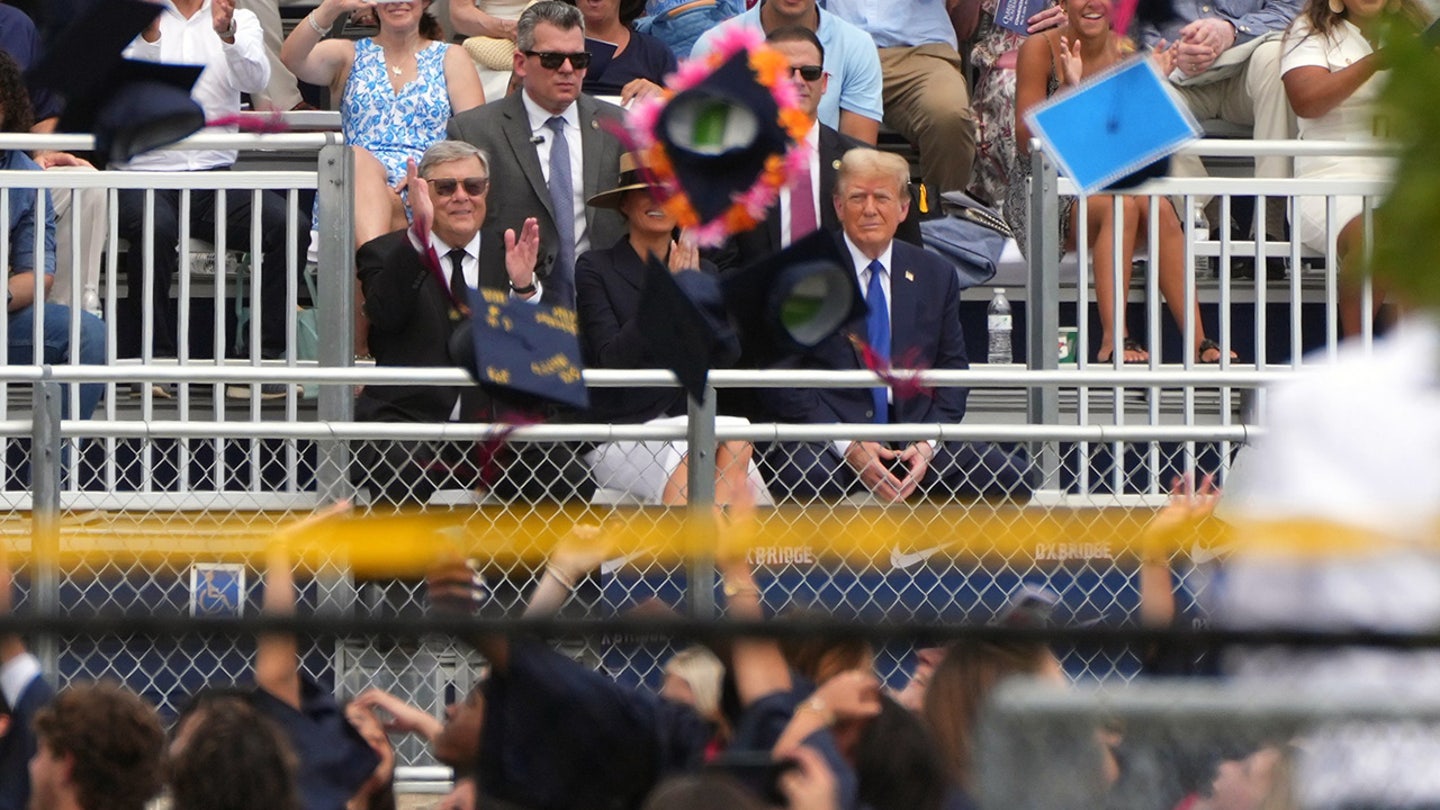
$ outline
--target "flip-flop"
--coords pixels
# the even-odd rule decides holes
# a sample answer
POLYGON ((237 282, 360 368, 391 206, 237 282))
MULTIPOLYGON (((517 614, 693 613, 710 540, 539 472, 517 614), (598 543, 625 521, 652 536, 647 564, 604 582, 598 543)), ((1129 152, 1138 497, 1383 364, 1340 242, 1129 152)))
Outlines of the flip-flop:
MULTIPOLYGON (((1133 362, 1145 362, 1148 358, 1148 351, 1137 341, 1129 337, 1125 337, 1122 342, 1122 352, 1133 353, 1144 353, 1147 358, 1133 362)), ((1096 363, 1112 363, 1113 351, 1111 356, 1100 357, 1097 352, 1096 363)))

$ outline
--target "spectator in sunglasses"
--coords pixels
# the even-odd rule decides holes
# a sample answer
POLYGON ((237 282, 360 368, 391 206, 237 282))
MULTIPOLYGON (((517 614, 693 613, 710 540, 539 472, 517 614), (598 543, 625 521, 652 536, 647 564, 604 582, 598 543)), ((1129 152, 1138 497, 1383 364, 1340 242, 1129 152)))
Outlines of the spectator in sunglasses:
MULTIPOLYGON (((771 208, 765 221, 759 227, 737 234, 710 258, 723 270, 747 266, 784 248, 818 228, 838 232, 839 224, 832 200, 839 161, 848 150, 867 145, 819 120, 819 107, 831 79, 825 68, 826 50, 817 34, 804 26, 792 25, 774 29, 767 36, 767 44, 788 59, 791 80, 803 109, 813 124, 806 138, 809 145, 809 172, 795 174, 781 191, 779 204, 771 208)), ((917 246, 922 242, 918 223, 919 207, 912 204, 910 211, 897 230, 896 237, 917 246)))
MULTIPOLYGON (((453 332, 468 314, 470 287, 509 288, 514 298, 538 302, 544 290, 534 273, 540 230, 534 218, 500 235, 504 258, 492 263, 482 251, 481 228, 487 217, 487 192, 492 187, 489 158, 478 148, 459 141, 441 141, 427 150, 417 166, 412 161, 406 174, 412 225, 367 242, 357 253, 357 271, 364 294, 371 349, 379 366, 451 366, 449 344, 453 332)), ((460 459, 441 458, 448 451, 459 454, 459 447, 434 448, 425 443, 380 441, 366 444, 357 456, 357 468, 376 499, 390 504, 424 503, 439 485, 438 471, 457 467, 460 459)), ((484 404, 468 394, 479 389, 425 386, 366 386, 356 406, 359 419, 386 422, 478 421, 484 404)))
POLYGON ((619 175, 620 144, 611 132, 624 112, 581 92, 592 57, 586 50, 585 21, 579 8, 557 0, 542 0, 524 11, 518 22, 514 69, 521 91, 450 119, 448 137, 474 144, 491 156, 492 216, 482 224, 481 266, 503 266, 503 234, 531 217, 538 221, 541 246, 537 269, 546 302, 574 308, 574 259, 592 247, 613 245, 625 232, 622 218, 614 210, 586 207, 585 200, 603 191, 619 175))

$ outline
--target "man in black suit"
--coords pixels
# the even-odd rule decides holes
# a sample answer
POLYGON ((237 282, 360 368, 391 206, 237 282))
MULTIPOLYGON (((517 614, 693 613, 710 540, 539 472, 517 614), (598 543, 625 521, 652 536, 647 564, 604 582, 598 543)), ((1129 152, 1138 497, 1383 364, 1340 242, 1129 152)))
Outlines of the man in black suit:
POLYGON ((585 48, 584 22, 579 8, 557 0, 542 0, 524 11, 518 21, 514 72, 520 81, 520 91, 451 118, 447 137, 478 145, 491 156, 493 217, 482 227, 482 267, 497 268, 480 278, 484 286, 503 287, 500 234, 533 216, 539 223, 542 253, 538 269, 546 302, 574 308, 573 266, 576 257, 590 248, 609 248, 625 233, 622 219, 614 211, 587 207, 584 200, 608 188, 618 175, 622 147, 609 128, 620 125, 624 111, 579 92, 590 60, 585 48))
MULTIPOLYGON (((967 369, 968 364, 959 316, 960 289, 953 267, 937 256, 895 239, 896 228, 909 209, 908 164, 898 156, 866 148, 847 152, 838 171, 833 206, 843 231, 838 237, 841 254, 850 258, 870 314, 852 322, 808 352, 787 362, 790 367, 835 370, 865 369, 859 344, 865 344, 888 363, 938 369, 967 369)), ((902 501, 917 493, 1027 499, 1033 487, 1026 456, 983 443, 918 441, 896 446, 874 441, 843 441, 831 443, 777 442, 764 453, 776 495, 802 499, 839 496, 863 487, 884 501, 902 501)), ((929 394, 900 395, 886 387, 867 389, 763 389, 759 398, 775 421, 812 424, 843 423, 960 423, 965 415, 967 392, 964 388, 938 387, 929 394)))
MULTIPOLYGON (((734 235, 728 243, 710 256, 723 271, 748 266, 779 251, 817 228, 838 232, 840 224, 831 201, 840 160, 849 149, 874 147, 818 122, 817 109, 828 84, 828 76, 823 72, 824 48, 816 34, 804 26, 784 26, 767 34, 767 44, 788 59, 791 79, 803 109, 812 123, 807 139, 810 157, 808 170, 791 179, 791 183, 781 189, 779 200, 762 223, 753 229, 734 235)), ((912 206, 897 228, 895 237, 920 247, 921 237, 917 210, 912 206)))
MULTIPOLYGON (((502 275, 515 298, 539 302, 540 292, 534 269, 539 249, 539 228, 534 218, 526 219, 518 235, 511 229, 500 235, 504 255, 498 266, 487 267, 483 258, 481 229, 487 214, 487 192, 491 182, 488 158, 482 150, 468 143, 447 140, 430 147, 410 177, 408 195, 413 217, 412 227, 379 237, 358 248, 357 273, 364 292, 371 350, 380 366, 453 367, 449 346, 452 334, 468 312, 468 288, 476 286, 487 275, 502 275)), ((368 421, 409 422, 479 421, 488 417, 478 387, 367 386, 357 403, 357 418, 368 421)), ((429 474, 440 468, 438 448, 414 442, 371 442, 360 449, 357 470, 376 496, 391 503, 425 502, 436 487, 429 474)))

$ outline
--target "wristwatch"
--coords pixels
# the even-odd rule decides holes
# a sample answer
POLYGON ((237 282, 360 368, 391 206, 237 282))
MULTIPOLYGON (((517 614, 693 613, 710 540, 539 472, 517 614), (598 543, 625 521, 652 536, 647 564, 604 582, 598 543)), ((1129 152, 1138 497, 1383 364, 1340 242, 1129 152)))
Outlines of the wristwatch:
POLYGON ((516 286, 512 280, 510 283, 510 288, 516 295, 528 295, 535 292, 537 288, 535 282, 533 275, 532 277, 532 281, 527 285, 523 287, 516 286))
POLYGON ((220 33, 220 37, 223 39, 233 39, 235 36, 237 28, 233 15, 225 32, 220 33))

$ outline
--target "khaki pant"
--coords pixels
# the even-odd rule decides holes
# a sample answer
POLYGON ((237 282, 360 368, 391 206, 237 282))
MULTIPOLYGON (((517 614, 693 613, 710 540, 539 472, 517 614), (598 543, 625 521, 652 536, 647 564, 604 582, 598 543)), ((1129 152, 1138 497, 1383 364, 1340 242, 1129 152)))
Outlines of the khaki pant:
POLYGON ((264 34, 264 42, 271 66, 270 80, 264 92, 255 95, 254 102, 257 108, 276 109, 287 112, 303 100, 295 76, 280 62, 279 54, 284 38, 282 24, 278 6, 293 4, 288 0, 236 0, 236 7, 252 11, 258 18, 264 34))
MULTIPOLYGON (((1297 137, 1295 116, 1286 97, 1279 67, 1281 44, 1278 39, 1258 45, 1243 69, 1231 77, 1210 84, 1198 86, 1174 86, 1197 119, 1219 119, 1235 124, 1252 126, 1255 140, 1291 140, 1297 137)), ((1292 176, 1292 158, 1285 156, 1268 156, 1256 158, 1255 177, 1260 178, 1282 178, 1292 176)), ((1198 157, 1184 155, 1173 162, 1172 174, 1182 177, 1202 177, 1206 175, 1198 157)))
POLYGON ((922 46, 880 48, 879 52, 883 75, 884 122, 919 148, 922 178, 937 191, 962 190, 969 186, 976 145, 976 132, 960 55, 946 44, 928 44, 922 46))
MULTIPOLYGON (((99 276, 108 223, 107 191, 102 188, 56 188, 50 190, 50 203, 55 216, 56 266, 49 301, 73 306, 94 312, 99 310, 99 276), (72 290, 78 283, 81 291, 78 300, 72 300, 72 290), (79 232, 78 250, 73 247, 75 230, 79 232)), ((85 167, 55 167, 46 171, 59 172, 95 171, 85 167)))

